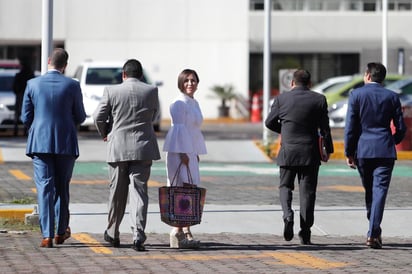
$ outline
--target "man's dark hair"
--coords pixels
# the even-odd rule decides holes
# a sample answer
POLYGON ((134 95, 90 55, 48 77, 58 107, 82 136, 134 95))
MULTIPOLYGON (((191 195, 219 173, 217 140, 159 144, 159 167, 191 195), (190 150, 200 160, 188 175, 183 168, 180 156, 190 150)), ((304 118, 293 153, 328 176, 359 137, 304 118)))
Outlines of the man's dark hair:
POLYGON ((142 65, 141 64, 138 60, 134 59, 130 59, 128 60, 127 60, 123 67, 123 70, 125 74, 128 78, 133 78, 142 79, 143 73, 142 65))
POLYGON ((50 64, 55 67, 53 68, 59 69, 63 69, 67 64, 67 63, 69 56, 67 52, 67 51, 62 48, 55 48, 52 53, 51 57, 50 58, 50 64))
POLYGON ((303 69, 299 69, 295 71, 293 75, 293 79, 296 86, 307 87, 310 85, 311 81, 311 75, 309 71, 303 69))
POLYGON ((379 83, 383 83, 384 80, 386 76, 386 69, 384 65, 380 63, 379 63, 372 62, 367 64, 367 68, 366 72, 370 74, 371 78, 371 81, 379 83))

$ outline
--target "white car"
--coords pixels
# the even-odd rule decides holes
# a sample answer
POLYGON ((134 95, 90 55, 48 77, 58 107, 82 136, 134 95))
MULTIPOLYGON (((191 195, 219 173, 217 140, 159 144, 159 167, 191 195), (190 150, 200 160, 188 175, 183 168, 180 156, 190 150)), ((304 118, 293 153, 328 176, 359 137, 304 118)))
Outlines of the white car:
POLYGON ((13 89, 13 84, 15 75, 20 71, 17 69, 9 69, 5 70, 1 70, 0 73, 0 129, 14 128, 14 119, 15 113, 14 115, 15 103, 15 95, 13 89))
MULTIPOLYGON (((81 126, 82 129, 87 129, 94 126, 94 121, 92 116, 100 101, 103 95, 104 87, 110 85, 120 84, 122 81, 122 69, 125 62, 106 62, 86 61, 77 67, 73 78, 79 81, 82 90, 83 98, 83 102, 86 114, 86 119, 81 126)), ((153 121, 155 131, 160 131, 161 113, 160 108, 157 114, 153 121)), ((143 81, 150 83, 144 71, 143 81)), ((157 83, 158 86, 162 84, 157 83)))
POLYGON ((348 108, 348 99, 344 99, 333 104, 329 107, 328 111, 330 127, 333 128, 344 128, 345 126, 346 115, 348 108))
POLYGON ((326 93, 330 90, 332 89, 336 89, 339 86, 341 86, 352 80, 353 76, 349 75, 345 75, 347 76, 342 76, 332 77, 325 80, 315 85, 310 89, 317 92, 325 94, 326 93))

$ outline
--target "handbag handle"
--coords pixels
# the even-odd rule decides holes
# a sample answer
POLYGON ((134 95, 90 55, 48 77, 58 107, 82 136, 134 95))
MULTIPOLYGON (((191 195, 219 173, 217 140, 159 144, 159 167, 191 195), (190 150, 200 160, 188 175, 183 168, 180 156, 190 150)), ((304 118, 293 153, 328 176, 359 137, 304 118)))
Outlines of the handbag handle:
MULTIPOLYGON (((174 182, 175 182, 177 177, 180 173, 181 166, 183 165, 183 161, 182 163, 181 161, 174 175, 171 183, 170 186, 174 186, 174 182)), ((193 185, 193 181, 189 167, 186 168, 189 182, 188 183, 193 185)))

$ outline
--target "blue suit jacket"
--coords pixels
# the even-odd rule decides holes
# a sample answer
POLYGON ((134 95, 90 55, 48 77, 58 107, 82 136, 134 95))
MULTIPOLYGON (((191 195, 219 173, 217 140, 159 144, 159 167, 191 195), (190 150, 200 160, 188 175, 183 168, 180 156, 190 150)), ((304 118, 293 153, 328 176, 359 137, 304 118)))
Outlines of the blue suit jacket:
POLYGON ((397 158, 395 144, 401 143, 406 131, 406 127, 403 118, 401 104, 397 94, 389 89, 386 89, 377 83, 369 83, 351 92, 349 98, 344 139, 345 139, 345 156, 356 156, 356 158, 397 158), (391 132, 391 121, 393 121, 395 132, 391 132))
POLYGON ((29 130, 26 151, 27 156, 32 156, 36 153, 40 153, 57 154, 77 156, 79 155, 77 136, 77 125, 83 122, 86 116, 83 104, 80 86, 78 82, 61 74, 59 71, 51 70, 44 75, 28 81, 23 100, 21 119, 25 125, 29 130))

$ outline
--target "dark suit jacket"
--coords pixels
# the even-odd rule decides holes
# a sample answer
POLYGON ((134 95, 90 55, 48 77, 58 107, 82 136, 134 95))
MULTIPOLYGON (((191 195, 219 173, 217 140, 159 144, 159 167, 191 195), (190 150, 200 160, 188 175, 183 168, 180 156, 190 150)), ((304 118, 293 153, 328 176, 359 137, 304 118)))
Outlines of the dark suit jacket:
POLYGON ((55 70, 51 70, 44 75, 28 81, 23 100, 21 119, 29 131, 28 135, 26 153, 29 157, 36 153, 42 153, 78 156, 79 154, 77 135, 77 126, 85 120, 86 116, 83 104, 82 95, 79 83, 55 70))
POLYGON ((395 144, 400 143, 404 136, 406 131, 406 127, 403 118, 401 104, 397 94, 390 90, 386 89, 377 83, 370 83, 351 92, 349 99, 345 130, 345 156, 356 156, 358 158, 396 158, 396 151, 395 144), (395 134, 391 133, 391 120, 395 128, 395 134))
POLYGON ((320 165, 320 156, 318 142, 318 131, 325 137, 325 142, 326 148, 329 153, 333 153, 333 144, 330 131, 327 104, 325 96, 301 87, 296 87, 290 91, 283 93, 276 97, 273 103, 269 114, 265 122, 266 127, 276 132, 281 133, 281 147, 277 159, 278 166, 297 166, 320 165))

